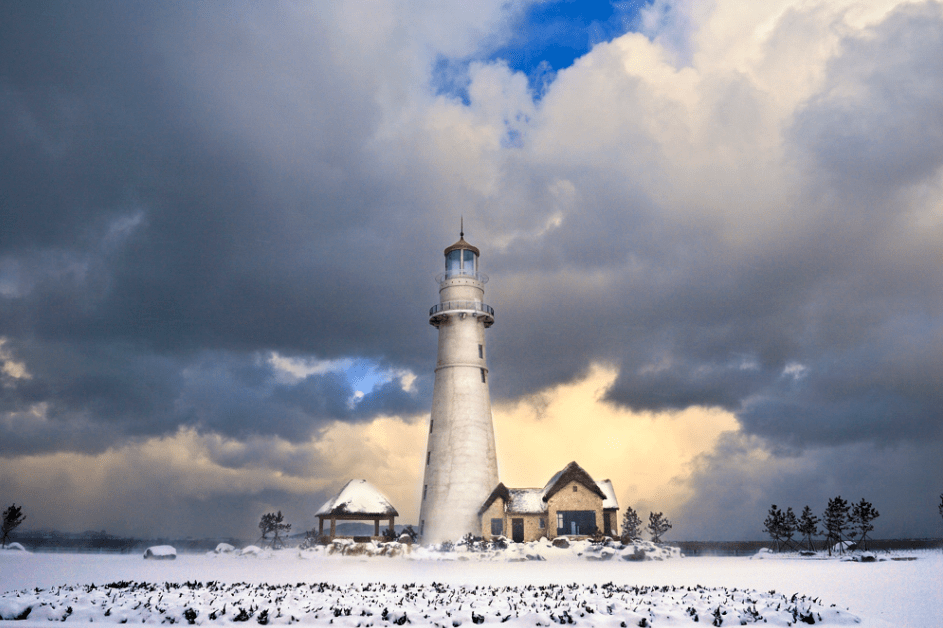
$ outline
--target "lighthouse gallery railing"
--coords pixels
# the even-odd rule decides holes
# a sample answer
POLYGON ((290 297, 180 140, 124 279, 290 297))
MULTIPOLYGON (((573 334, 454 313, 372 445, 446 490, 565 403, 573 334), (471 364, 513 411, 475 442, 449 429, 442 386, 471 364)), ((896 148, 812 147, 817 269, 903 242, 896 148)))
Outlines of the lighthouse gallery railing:
POLYGON ((483 312, 493 317, 495 313, 493 308, 486 304, 476 301, 447 301, 434 305, 429 312, 430 317, 437 313, 446 311, 457 310, 470 310, 483 312))

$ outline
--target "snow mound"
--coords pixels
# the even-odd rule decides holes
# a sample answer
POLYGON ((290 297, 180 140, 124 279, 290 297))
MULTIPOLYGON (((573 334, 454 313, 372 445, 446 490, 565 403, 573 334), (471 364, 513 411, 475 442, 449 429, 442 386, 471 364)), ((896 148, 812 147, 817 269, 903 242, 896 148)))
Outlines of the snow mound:
POLYGON ((153 546, 146 549, 143 556, 145 559, 172 560, 176 559, 177 554, 175 548, 169 545, 161 545, 157 546, 153 546))
POLYGON ((235 553, 239 556, 259 556, 264 554, 265 550, 257 546, 250 545, 235 553))
POLYGON ((745 589, 693 586, 631 586, 608 584, 493 586, 468 586, 441 584, 337 584, 320 583, 281 585, 207 582, 166 583, 124 582, 101 586, 81 585, 17 591, 0 594, 0 616, 3 620, 66 621, 78 623, 103 622, 114 624, 209 624, 231 625, 234 621, 273 624, 331 625, 340 627, 401 625, 452 626, 479 624, 518 626, 573 624, 580 626, 653 626, 701 623, 708 625, 741 625, 757 623, 782 626, 804 623, 822 625, 849 625, 861 622, 858 617, 798 594, 787 595, 745 589))
POLYGON ((231 553, 235 552, 236 548, 232 545, 227 543, 219 543, 216 547, 214 551, 216 554, 231 553))
POLYGON ((9 551, 16 552, 28 553, 24 546, 17 542, 11 542, 5 546, 0 549, 9 551))

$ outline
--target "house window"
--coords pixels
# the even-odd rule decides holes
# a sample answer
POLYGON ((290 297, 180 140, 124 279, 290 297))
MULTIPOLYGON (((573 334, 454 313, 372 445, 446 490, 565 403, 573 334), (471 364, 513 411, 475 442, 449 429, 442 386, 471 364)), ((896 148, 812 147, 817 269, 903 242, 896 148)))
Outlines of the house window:
POLYGON ((539 529, 545 529, 546 527, 546 519, 542 518, 541 517, 538 521, 538 525, 539 529))
POLYGON ((593 534, 596 530, 596 511, 588 510, 586 511, 559 511, 557 514, 557 535, 588 535, 593 534))
POLYGON ((484 368, 480 369, 482 383, 486 383, 486 372, 484 368))
POLYGON ((427 452, 427 459, 426 464, 429 465, 431 460, 431 450, 427 452))
POLYGON ((483 345, 479 344, 478 347, 479 358, 482 359, 483 359, 483 345))
POLYGON ((573 487, 573 492, 578 492, 578 487, 579 486, 575 485, 573 487))
POLYGON ((496 536, 503 535, 503 518, 491 518, 491 535, 496 536))
POLYGON ((423 491, 423 495, 422 499, 425 500, 427 495, 427 490, 428 486, 426 485, 424 485, 423 491))

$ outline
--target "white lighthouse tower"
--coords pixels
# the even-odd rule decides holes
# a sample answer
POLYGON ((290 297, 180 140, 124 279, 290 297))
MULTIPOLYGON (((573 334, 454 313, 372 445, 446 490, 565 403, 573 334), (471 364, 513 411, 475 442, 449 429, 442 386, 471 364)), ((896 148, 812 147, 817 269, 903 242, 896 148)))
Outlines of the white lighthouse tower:
POLYGON ((494 323, 494 310, 483 302, 484 286, 488 278, 479 271, 479 250, 465 241, 462 229, 459 241, 444 250, 446 271, 438 277, 440 302, 430 309, 429 322, 438 329, 438 352, 420 514, 420 533, 424 543, 436 543, 448 540, 457 541, 469 532, 479 536, 478 510, 498 482, 496 451, 488 382, 484 331, 494 323))

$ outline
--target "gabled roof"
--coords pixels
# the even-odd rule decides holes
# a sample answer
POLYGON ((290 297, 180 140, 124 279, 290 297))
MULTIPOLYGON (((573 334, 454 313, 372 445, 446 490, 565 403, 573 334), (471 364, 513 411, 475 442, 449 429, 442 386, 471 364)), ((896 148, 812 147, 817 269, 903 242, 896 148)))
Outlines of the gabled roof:
POLYGON ((571 482, 575 482, 582 485, 592 492, 596 494, 605 501, 608 497, 587 472, 583 470, 575 461, 570 463, 561 471, 554 475, 545 487, 543 493, 543 500, 546 502, 555 494, 564 488, 571 482))
POLYGON ((479 515, 483 513, 491 506, 494 501, 500 497, 504 500, 505 508, 510 499, 510 493, 503 483, 499 483, 480 508, 478 512, 479 515))
POLYGON ((400 516, 386 497, 368 482, 362 479, 351 479, 336 496, 326 502, 317 512, 316 516, 323 516, 345 514, 352 514, 392 516, 400 516))
POLYGON ((618 509, 619 507, 612 482, 608 479, 597 481, 597 484, 606 495, 603 504, 603 510, 612 509, 618 509))
POLYGON ((499 483, 486 500, 477 513, 481 515, 499 498, 503 499, 505 512, 524 514, 535 514, 547 512, 549 498, 564 488, 571 482, 577 482, 603 499, 603 509, 618 509, 618 504, 612 482, 607 479, 596 482, 576 462, 572 462, 554 475, 543 489, 531 488, 508 489, 503 483, 499 483))

